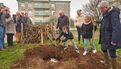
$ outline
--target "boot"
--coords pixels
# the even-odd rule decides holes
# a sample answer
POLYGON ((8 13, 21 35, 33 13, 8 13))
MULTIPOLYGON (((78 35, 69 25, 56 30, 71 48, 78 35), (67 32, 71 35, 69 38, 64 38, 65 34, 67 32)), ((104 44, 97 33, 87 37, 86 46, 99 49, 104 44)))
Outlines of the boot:
POLYGON ((112 58, 112 69, 117 69, 117 67, 116 64, 117 66, 116 58, 112 58))
POLYGON ((105 64, 106 67, 109 67, 109 58, 108 53, 104 53, 104 61, 101 61, 101 63, 105 64))

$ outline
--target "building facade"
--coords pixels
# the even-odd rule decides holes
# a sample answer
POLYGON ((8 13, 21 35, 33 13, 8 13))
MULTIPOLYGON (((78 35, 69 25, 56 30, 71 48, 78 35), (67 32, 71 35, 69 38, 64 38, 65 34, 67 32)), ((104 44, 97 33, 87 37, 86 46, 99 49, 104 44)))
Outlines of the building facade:
POLYGON ((70 2, 72 1, 58 0, 17 0, 18 2, 18 7, 19 11, 28 13, 29 14, 31 18, 33 23, 49 23, 53 17, 56 21, 59 16, 58 12, 60 11, 58 10, 63 10, 65 14, 66 15, 70 17, 70 2))

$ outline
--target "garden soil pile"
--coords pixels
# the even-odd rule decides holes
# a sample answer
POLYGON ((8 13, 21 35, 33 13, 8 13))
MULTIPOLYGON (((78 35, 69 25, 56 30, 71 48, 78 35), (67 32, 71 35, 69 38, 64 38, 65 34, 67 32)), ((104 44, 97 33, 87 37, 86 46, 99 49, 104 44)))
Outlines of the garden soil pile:
POLYGON ((23 58, 16 61, 16 64, 12 65, 11 68, 12 69, 108 69, 105 65, 100 62, 102 59, 103 61, 103 54, 100 52, 95 53, 97 54, 92 54, 92 50, 89 50, 89 53, 85 56, 82 55, 84 50, 82 48, 78 49, 80 50, 80 52, 78 55, 75 51, 73 47, 74 46, 68 46, 70 47, 66 50, 65 51, 63 50, 64 46, 59 45, 61 46, 47 45, 42 45, 42 46, 27 50, 25 53, 24 57, 23 58), (53 62, 49 60, 52 58, 53 58, 57 60, 59 62, 53 62))

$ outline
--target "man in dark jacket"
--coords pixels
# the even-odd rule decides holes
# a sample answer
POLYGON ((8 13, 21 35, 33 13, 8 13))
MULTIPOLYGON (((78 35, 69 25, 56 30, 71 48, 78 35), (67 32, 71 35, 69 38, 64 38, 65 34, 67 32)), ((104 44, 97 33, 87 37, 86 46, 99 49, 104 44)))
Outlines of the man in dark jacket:
POLYGON ((5 46, 5 41, 4 40, 6 32, 6 18, 8 18, 10 16, 6 14, 8 13, 7 10, 8 9, 2 9, 0 15, 1 13, 0 20, 0 50, 3 50, 8 47, 5 46))
POLYGON ((69 29, 69 19, 67 15, 66 17, 63 11, 59 11, 60 18, 59 16, 57 26, 56 28, 58 29, 59 27, 59 35, 62 31, 62 27, 67 26, 69 29))
POLYGON ((64 42, 65 46, 64 50, 66 50, 68 47, 67 40, 70 40, 74 46, 75 49, 78 54, 79 52, 79 51, 76 44, 75 45, 73 34, 69 31, 67 26, 65 26, 62 28, 62 32, 61 32, 56 40, 56 41, 60 40, 61 37, 64 36, 64 40, 60 41, 63 42, 64 42))
POLYGON ((103 48, 101 48, 104 53, 105 63, 107 65, 109 65, 108 62, 109 64, 108 59, 108 55, 107 53, 109 49, 110 58, 111 56, 112 60, 112 69, 116 69, 116 49, 120 49, 121 47, 121 26, 120 19, 119 14, 120 16, 120 12, 119 8, 115 7, 109 7, 109 3, 107 1, 103 1, 99 4, 99 8, 103 14, 103 19, 101 20, 97 20, 96 22, 101 24, 101 30, 100 39, 101 47, 103 48))

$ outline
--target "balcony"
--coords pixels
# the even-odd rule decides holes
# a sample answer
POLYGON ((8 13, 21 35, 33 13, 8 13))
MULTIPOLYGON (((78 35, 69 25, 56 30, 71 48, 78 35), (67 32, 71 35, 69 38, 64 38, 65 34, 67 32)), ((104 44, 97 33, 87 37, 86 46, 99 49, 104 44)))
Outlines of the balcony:
POLYGON ((37 16, 50 16, 50 12, 35 12, 34 15, 37 16))
POLYGON ((50 5, 48 4, 35 4, 34 7, 36 9, 50 9, 50 5))
POLYGON ((48 18, 44 19, 42 18, 35 18, 35 21, 33 22, 38 23, 47 23, 51 20, 48 18))

